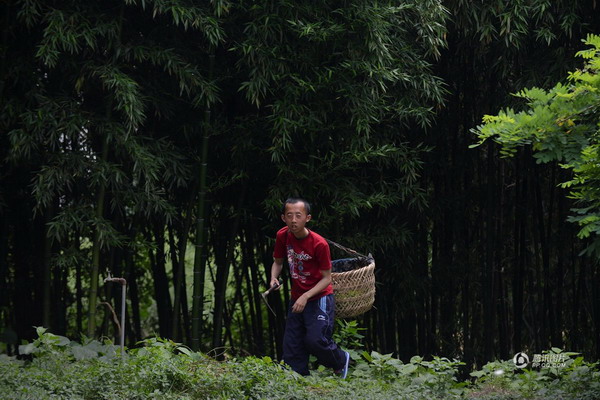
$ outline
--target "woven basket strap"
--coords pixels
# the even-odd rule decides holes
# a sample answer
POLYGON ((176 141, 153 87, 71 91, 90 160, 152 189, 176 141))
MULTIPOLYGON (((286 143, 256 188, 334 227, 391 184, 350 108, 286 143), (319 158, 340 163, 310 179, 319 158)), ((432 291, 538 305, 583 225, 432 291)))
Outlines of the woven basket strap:
POLYGON ((365 258, 369 258, 366 256, 352 249, 348 248, 330 240, 325 238, 325 239, 329 244, 334 246, 339 249, 351 255, 365 258))

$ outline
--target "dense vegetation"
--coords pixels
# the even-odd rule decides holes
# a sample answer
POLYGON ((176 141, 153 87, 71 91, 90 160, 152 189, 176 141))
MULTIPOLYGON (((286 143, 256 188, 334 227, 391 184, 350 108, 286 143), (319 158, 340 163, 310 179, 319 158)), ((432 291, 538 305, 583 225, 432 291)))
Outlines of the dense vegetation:
MULTIPOLYGON (((317 370, 308 377, 302 377, 267 357, 248 357, 220 362, 170 341, 151 339, 145 341, 122 357, 115 346, 94 341, 82 345, 40 330, 41 336, 24 351, 34 356, 31 361, 18 361, 0 355, 0 385, 3 389, 3 398, 7 400, 28 399, 44 400, 49 399, 178 399, 312 399, 316 398, 339 399, 479 399, 483 400, 524 399, 592 399, 600 396, 600 371, 597 365, 588 363, 575 354, 566 354, 561 369, 547 367, 537 370, 518 370, 512 361, 488 363, 479 370, 471 372, 471 379, 460 379, 460 369, 465 363, 438 357, 428 361, 416 356, 406 363, 375 352, 365 353, 358 360, 348 379, 342 380, 327 370, 317 370)), ((549 354, 562 354, 559 349, 553 349, 549 354)))
MULTIPOLYGON (((600 17, 595 0, 519 0, 510 2, 413 0, 398 2, 230 1, 192 2, 178 0, 117 1, 31 0, 2 2, 0 36, 0 339, 2 352, 15 353, 19 342, 36 339, 34 325, 71 338, 116 336, 111 309, 120 310, 120 287, 102 281, 110 275, 128 279, 126 338, 130 346, 153 335, 183 343, 197 350, 279 357, 286 295, 269 299, 278 317, 269 314, 258 296, 266 282, 281 201, 289 195, 300 195, 314 201, 312 228, 331 239, 375 256, 379 286, 375 309, 363 317, 366 350, 410 360, 416 353, 429 360, 442 355, 480 368, 493 359, 509 360, 518 351, 538 352, 552 347, 571 349, 595 360, 600 354, 600 272, 596 256, 578 255, 593 243, 566 220, 576 204, 558 184, 574 178, 553 159, 539 165, 531 155, 539 149, 520 146, 511 159, 500 158, 500 147, 491 141, 473 149, 473 129, 483 116, 520 102, 509 94, 534 86, 549 89, 582 64, 574 55, 585 48, 580 39, 600 30, 600 17)), ((261 358, 216 368, 259 368, 261 358)), ((29 366, 52 360, 42 357, 15 369, 15 375, 35 370, 29 366)), ((585 111, 586 126, 598 123, 597 107, 585 111)), ((168 356, 168 363, 188 362, 187 356, 168 356)), ((130 363, 145 362, 132 351, 130 363)), ((596 219, 583 220, 593 231, 596 219)), ((86 372, 76 361, 71 370, 86 372)))
POLYGON ((600 194, 598 190, 599 171, 598 167, 598 117, 600 109, 600 36, 590 34, 585 41, 588 48, 576 54, 586 60, 584 66, 570 73, 566 84, 560 83, 547 91, 540 88, 525 89, 514 95, 526 101, 526 110, 517 112, 511 109, 507 109, 496 116, 487 115, 483 117, 485 124, 475 130, 482 142, 491 139, 502 145, 501 152, 504 156, 513 156, 519 146, 531 146, 537 163, 560 162, 560 167, 570 171, 571 180, 561 183, 561 187, 570 189, 569 196, 576 200, 574 214, 570 219, 580 225, 579 237, 584 238, 592 236, 592 241, 585 253, 600 253, 600 194))

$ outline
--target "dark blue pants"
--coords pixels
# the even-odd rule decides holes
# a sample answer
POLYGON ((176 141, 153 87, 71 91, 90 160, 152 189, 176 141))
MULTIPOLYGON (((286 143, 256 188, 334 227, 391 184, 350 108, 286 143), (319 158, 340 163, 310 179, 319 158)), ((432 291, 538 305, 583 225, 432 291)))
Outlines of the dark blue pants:
POLYGON ((293 370, 302 375, 309 375, 308 365, 310 353, 316 357, 318 362, 327 367, 339 370, 345 365, 345 354, 332 339, 334 324, 334 299, 332 294, 316 300, 307 302, 306 306, 302 313, 295 313, 291 311, 293 300, 289 306, 283 342, 283 361, 290 366, 293 370))

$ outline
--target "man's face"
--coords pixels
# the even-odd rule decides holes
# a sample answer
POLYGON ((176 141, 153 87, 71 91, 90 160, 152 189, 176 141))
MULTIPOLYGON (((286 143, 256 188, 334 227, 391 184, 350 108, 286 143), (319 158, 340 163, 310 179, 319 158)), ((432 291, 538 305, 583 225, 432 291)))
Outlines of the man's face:
POLYGON ((310 221, 311 215, 306 213, 305 206, 303 202, 296 202, 298 203, 286 204, 285 212, 282 216, 282 220, 288 227, 291 232, 297 236, 302 234, 303 236, 306 223, 310 221))

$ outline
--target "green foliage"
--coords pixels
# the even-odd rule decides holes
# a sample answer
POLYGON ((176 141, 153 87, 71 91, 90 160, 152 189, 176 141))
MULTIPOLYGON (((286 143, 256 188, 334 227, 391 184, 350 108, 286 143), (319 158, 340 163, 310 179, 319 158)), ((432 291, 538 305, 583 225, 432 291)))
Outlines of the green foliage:
POLYGON ((542 355, 562 355, 562 358, 554 358, 564 361, 533 368, 520 369, 516 367, 512 361, 497 361, 486 364, 480 370, 472 372, 471 376, 476 378, 475 385, 473 389, 473 398, 482 399, 543 398, 590 399, 598 397, 600 390, 598 363, 588 363, 576 353, 554 348, 542 352, 542 355))
POLYGON ((402 4, 352 2, 344 3, 282 2, 275 7, 269 2, 259 4, 243 2, 236 8, 245 15, 244 33, 234 47, 238 68, 249 73, 240 75, 240 91, 257 110, 249 116, 251 123, 242 118, 233 132, 246 132, 242 143, 236 138, 234 162, 249 176, 245 179, 255 190, 267 194, 259 199, 269 217, 279 208, 282 200, 291 195, 300 195, 318 203, 314 229, 325 235, 336 232, 338 240, 352 246, 358 243, 369 248, 391 246, 406 239, 407 233, 403 226, 389 221, 375 225, 376 215, 397 206, 418 207, 423 205, 424 195, 418 184, 424 148, 419 146, 421 131, 407 128, 412 124, 425 128, 432 122, 435 107, 443 102, 445 88, 432 72, 431 61, 445 45, 444 35, 447 12, 439 1, 409 1, 402 4), (362 235, 350 234, 358 224, 364 227, 362 235), (264 156, 264 168, 251 161, 264 156), (254 181, 253 176, 264 177, 262 181, 254 181))
POLYGON ((412 357, 409 363, 405 363, 389 354, 384 355, 374 352, 368 353, 364 352, 362 356, 366 363, 360 362, 351 375, 365 379, 374 379, 396 384, 400 382, 407 387, 408 391, 415 391, 424 394, 428 393, 433 397, 438 396, 445 393, 448 398, 454 398, 460 396, 464 391, 465 383, 459 383, 457 378, 458 368, 465 364, 457 360, 450 360, 446 358, 435 357, 429 362, 418 356, 412 357))
MULTIPOLYGON (((238 231, 271 231, 273 211, 285 197, 299 193, 326 206, 319 215, 320 230, 348 232, 360 222, 366 229, 359 235, 348 234, 349 246, 368 239, 367 247, 391 247, 407 239, 409 233, 400 222, 372 223, 375 215, 400 205, 422 207, 425 196, 418 182, 424 148, 419 145, 421 130, 429 126, 446 92, 442 81, 435 77, 431 63, 444 49, 448 13, 439 0, 407 1, 400 5, 354 1, 345 3, 222 1, 200 2, 153 0, 126 0, 118 3, 31 0, 8 5, 2 50, 4 69, 0 89, 6 101, 0 110, 0 129, 5 135, 6 146, 1 159, 3 182, 19 182, 20 189, 10 189, 8 198, 45 219, 34 229, 51 244, 55 262, 49 269, 73 272, 82 265, 92 265, 92 274, 83 274, 81 297, 89 288, 92 319, 97 275, 122 269, 123 256, 110 253, 131 252, 137 260, 152 248, 153 228, 167 225, 175 241, 187 239, 190 222, 197 217, 190 206, 199 194, 199 163, 208 164, 207 191, 214 220, 241 217, 238 231), (199 161, 200 136, 205 131, 210 136, 209 161, 199 161), (28 200, 13 198, 18 191, 28 200)), ((215 221, 206 243, 216 247, 230 245, 219 238, 223 228, 215 221)), ((265 234, 250 245, 263 252, 265 234)))
POLYGON ((338 345, 351 353, 351 358, 356 359, 358 355, 357 351, 363 348, 364 346, 363 340, 365 336, 361 333, 367 329, 365 328, 359 327, 358 322, 355 320, 348 321, 343 319, 336 319, 336 328, 333 335, 333 339, 338 345))
MULTIPOLYGON (((538 1, 530 1, 518 0, 511 2, 497 4, 493 6, 482 3, 472 4, 472 7, 464 8, 464 13, 458 16, 457 23, 463 28, 465 33, 472 35, 487 44, 500 39, 502 44, 508 47, 513 46, 519 47, 523 44, 522 40, 529 30, 533 30, 536 38, 549 42, 555 38, 558 32, 564 31, 569 32, 572 27, 572 20, 576 18, 575 10, 567 5, 560 2, 538 1), (557 20, 550 11, 558 11, 562 17, 557 20), (533 20, 534 26, 529 26, 529 19, 533 20)), ((464 1, 458 1, 457 4, 464 4, 464 1)))
POLYGON ((482 124, 473 132, 479 136, 479 145, 487 140, 493 140, 501 145, 501 153, 505 156, 513 156, 518 148, 527 145, 531 146, 538 163, 559 162, 562 168, 572 172, 572 179, 562 183, 561 187, 570 189, 569 196, 576 200, 577 208, 573 209, 574 215, 568 219, 580 225, 579 238, 593 237, 593 242, 586 251, 600 254, 600 189, 597 183, 600 178, 600 143, 599 139, 600 115, 600 36, 590 35, 583 41, 591 48, 576 53, 587 61, 584 67, 569 74, 567 84, 558 84, 550 90, 535 88, 520 91, 514 95, 526 101, 527 107, 525 111, 517 112, 509 109, 502 111, 497 116, 485 116, 482 124))
POLYGON ((24 355, 33 355, 38 358, 41 357, 58 358, 64 360, 82 360, 99 358, 103 360, 109 360, 117 357, 117 347, 108 342, 103 344, 96 340, 91 340, 84 338, 83 344, 72 341, 65 337, 47 332, 47 328, 37 327, 36 330, 38 337, 35 341, 28 343, 19 346, 19 354, 24 355))
POLYGON ((99 197, 106 189, 111 196, 110 212, 121 215, 164 216, 169 223, 177 211, 166 192, 188 185, 192 160, 186 158, 182 149, 170 137, 155 130, 161 119, 174 113, 166 105, 176 97, 185 98, 189 108, 216 102, 218 89, 205 78, 200 66, 193 63, 181 47, 153 40, 154 31, 143 34, 146 5, 150 8, 153 16, 168 15, 176 26, 198 30, 200 26, 209 44, 215 46, 223 39, 223 33, 211 15, 211 10, 170 2, 143 2, 142 9, 126 11, 127 5, 107 8, 95 3, 65 2, 52 6, 43 2, 31 1, 19 5, 18 18, 8 29, 16 30, 21 21, 30 27, 30 38, 37 43, 24 50, 36 52, 22 56, 33 76, 24 77, 21 70, 11 69, 8 76, 17 85, 12 89, 26 94, 24 99, 10 97, 9 106, 2 109, 2 126, 7 132, 9 143, 7 159, 16 165, 31 163, 35 172, 31 187, 36 211, 42 214, 60 198, 64 199, 49 225, 48 235, 58 243, 65 243, 71 236, 92 238, 95 230, 100 247, 121 247, 129 241, 113 218, 95 215, 99 197), (155 129, 148 129, 150 120, 155 129))
POLYGON ((587 363, 575 353, 552 349, 545 353, 565 354, 565 365, 555 370, 549 368, 520 370, 510 361, 498 361, 484 365, 481 370, 472 372, 473 381, 460 382, 457 377, 461 362, 438 357, 428 361, 416 356, 405 364, 390 355, 383 355, 376 352, 365 353, 347 380, 341 380, 330 371, 320 369, 308 377, 300 376, 268 357, 248 357, 219 363, 201 353, 196 353, 173 341, 154 338, 140 342, 136 348, 128 350, 124 359, 115 356, 114 346, 91 341, 81 345, 38 328, 39 338, 21 349, 34 358, 29 361, 20 361, 13 357, 0 356, 0 385, 3 389, 3 398, 10 400, 34 398, 41 400, 50 399, 85 399, 89 400, 122 398, 133 399, 309 399, 314 398, 345 399, 349 397, 369 399, 393 398, 414 399, 463 399, 593 398, 600 394, 600 372, 596 363, 587 363), (88 350, 73 350, 81 347, 88 350))

